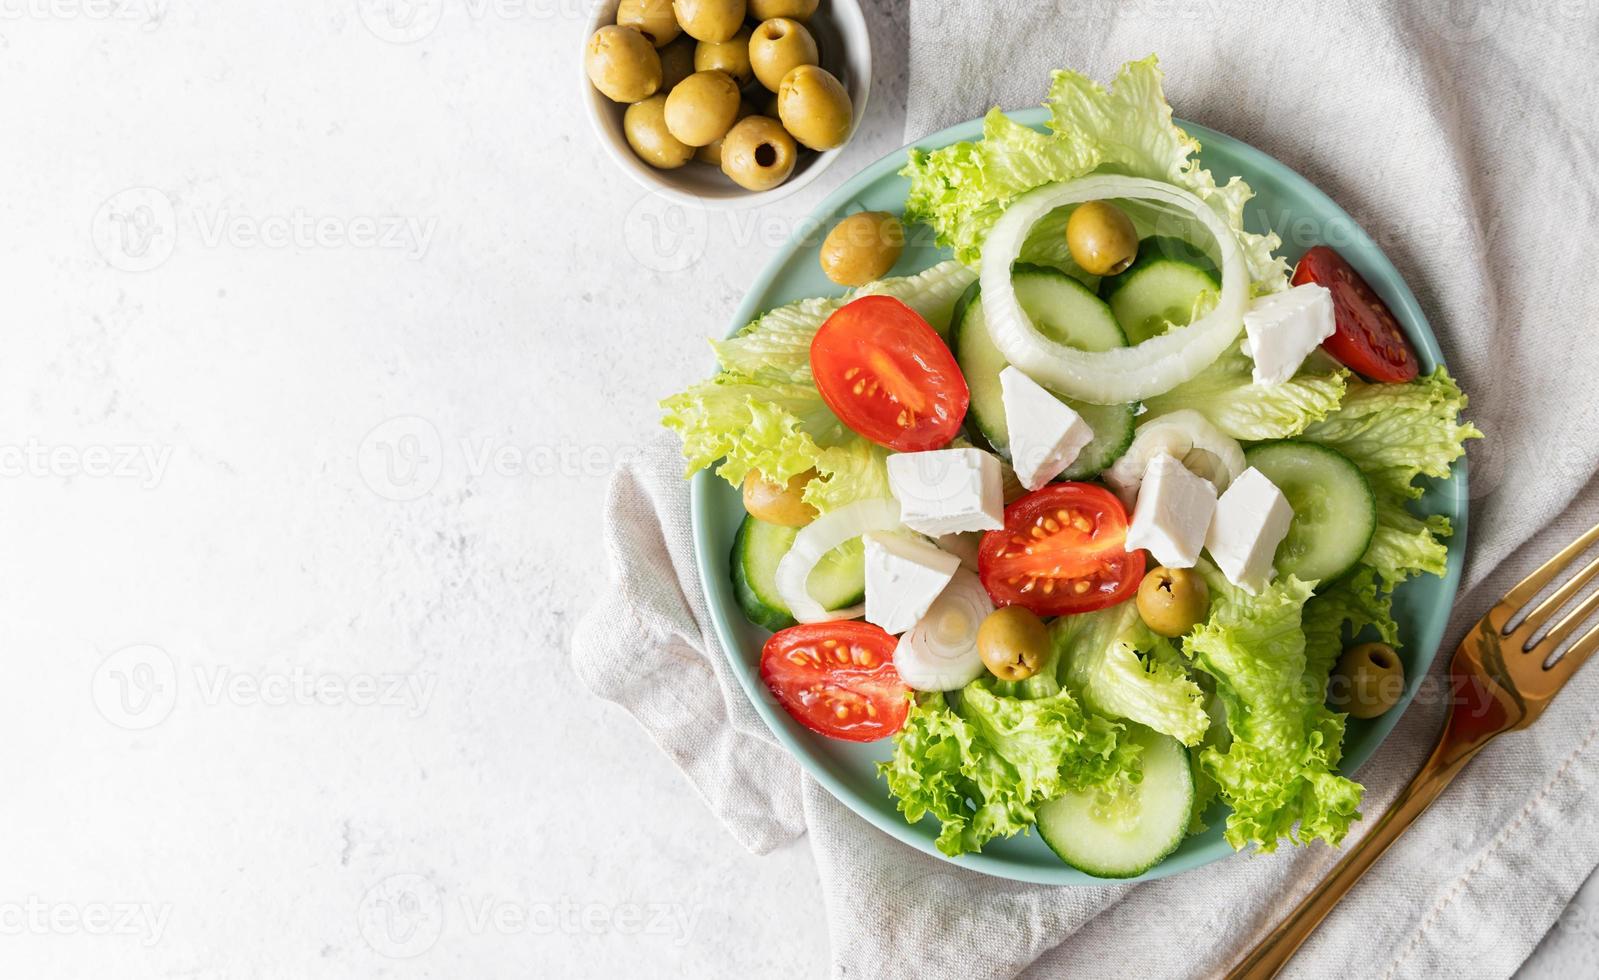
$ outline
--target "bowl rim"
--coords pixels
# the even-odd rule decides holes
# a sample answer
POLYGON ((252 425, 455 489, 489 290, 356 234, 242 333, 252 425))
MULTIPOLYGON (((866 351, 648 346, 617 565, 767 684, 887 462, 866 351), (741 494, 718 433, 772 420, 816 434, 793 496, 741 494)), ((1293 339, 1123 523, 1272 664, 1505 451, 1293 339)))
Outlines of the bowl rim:
MULTIPOLYGON (((750 702, 780 746, 814 779, 851 812, 894 839, 957 867, 1015 881, 1077 887, 1099 887, 1165 878, 1238 855, 1220 839, 1189 852, 1173 854, 1139 877, 1115 881, 1093 878, 1063 863, 1042 869, 1004 856, 976 853, 950 858, 937 850, 930 828, 906 822, 901 815, 855 801, 858 794, 830 759, 803 746, 806 735, 764 691, 756 671, 738 662, 737 606, 716 602, 717 580, 725 575, 708 540, 719 501, 718 477, 704 469, 690 480, 690 512, 696 566, 717 641, 750 702)), ((1201 141, 1224 141, 1260 176, 1313 199, 1352 230, 1361 255, 1352 263, 1369 279, 1376 279, 1428 369, 1445 364, 1439 344, 1413 292, 1380 246, 1330 196, 1292 168, 1241 139, 1180 119, 1173 122, 1201 141)), ((929 149, 981 135, 982 117, 949 127, 894 151, 857 173, 814 209, 811 215, 831 215, 847 210, 861 188, 899 170, 909 148, 929 149)), ((1430 644, 1406 643, 1416 665, 1400 705, 1369 724, 1369 736, 1345 756, 1337 771, 1352 775, 1380 749, 1414 699, 1443 643, 1449 613, 1444 609, 1437 639, 1430 644)), ((1458 593, 1467 543, 1469 506, 1466 456, 1454 461, 1449 479, 1431 482, 1451 514, 1455 531, 1447 540, 1446 572, 1435 588, 1451 608, 1458 593)), ((746 291, 732 322, 733 332, 748 323, 801 244, 796 238, 780 249, 746 291)), ((1048 109, 1033 108, 1005 113, 1015 121, 1036 126, 1048 120, 1048 109)))
MULTIPOLYGON (((673 202, 703 209, 741 209, 774 203, 796 193, 813 183, 853 144, 864 121, 873 85, 874 56, 870 32, 859 0, 827 0, 828 13, 851 48, 849 63, 860 69, 851 71, 848 87, 853 105, 852 134, 841 147, 819 153, 803 170, 779 186, 768 191, 746 191, 733 185, 737 192, 722 196, 703 196, 680 186, 667 176, 676 171, 660 171, 639 160, 623 140, 619 140, 607 124, 606 115, 617 107, 590 84, 581 47, 576 62, 590 126, 608 157, 638 185, 673 202)), ((594 0, 583 39, 584 43, 600 28, 613 23, 620 0, 594 0)))

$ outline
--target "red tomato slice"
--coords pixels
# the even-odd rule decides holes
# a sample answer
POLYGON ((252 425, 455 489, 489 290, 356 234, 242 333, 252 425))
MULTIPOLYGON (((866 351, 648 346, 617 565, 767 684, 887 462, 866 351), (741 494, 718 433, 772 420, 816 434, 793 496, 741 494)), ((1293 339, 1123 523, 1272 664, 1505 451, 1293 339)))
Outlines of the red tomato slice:
POLYGON ((885 296, 868 296, 851 302, 834 313, 815 334, 809 353, 815 383, 825 403, 851 430, 876 443, 898 451, 917 451, 941 448, 958 434, 969 404, 969 389, 950 350, 922 317, 899 300, 885 296))
POLYGON ((1334 304, 1336 332, 1322 344, 1329 354, 1351 369, 1372 380, 1391 383, 1406 382, 1415 378, 1419 371, 1419 359, 1389 308, 1347 261, 1329 246, 1313 246, 1300 260, 1291 279, 1294 286, 1314 281, 1330 290, 1334 304))
POLYGON ((980 579, 991 598, 998 606, 1021 605, 1044 617, 1094 611, 1121 603, 1134 595, 1145 572, 1144 552, 1125 549, 1128 520, 1125 508, 1111 492, 1097 485, 1082 483, 1054 483, 1023 497, 1005 508, 1005 529, 987 532, 981 542, 978 559, 980 579))
POLYGON ((908 689, 892 664, 897 639, 875 625, 855 620, 794 626, 774 634, 763 647, 760 674, 777 701, 802 725, 826 737, 866 743, 886 737, 902 728, 909 710, 908 689))

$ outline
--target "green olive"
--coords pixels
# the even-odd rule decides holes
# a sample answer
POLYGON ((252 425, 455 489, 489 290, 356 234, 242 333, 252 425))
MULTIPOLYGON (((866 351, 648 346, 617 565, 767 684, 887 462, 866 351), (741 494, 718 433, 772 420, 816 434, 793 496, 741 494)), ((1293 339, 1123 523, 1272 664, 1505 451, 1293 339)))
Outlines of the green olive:
POLYGON ((736 120, 740 105, 739 88, 731 77, 720 71, 695 72, 684 80, 666 97, 665 117, 669 131, 680 141, 694 147, 704 146, 726 135, 736 120))
POLYGON ((848 140, 853 123, 853 107, 848 93, 836 77, 816 65, 802 65, 791 70, 782 80, 778 90, 780 115, 784 126, 798 142, 814 150, 824 151, 840 147, 848 140))
POLYGON ((898 218, 888 212, 862 212, 850 216, 837 224, 824 240, 820 252, 820 264, 827 277, 836 284, 853 287, 864 285, 884 277, 899 259, 905 244, 904 229, 898 218))
POLYGON ((727 41, 737 34, 744 21, 746 9, 745 0, 673 0, 673 8, 676 19, 686 33, 699 41, 718 42, 727 41))
MULTIPOLYGON (((697 149, 694 153, 694 160, 720 168, 722 163, 722 149, 726 140, 725 136, 697 149)), ((755 109, 747 103, 741 103, 737 117, 738 121, 756 114, 755 109)))
POLYGON ((1351 647, 1339 659, 1328 685, 1328 705, 1359 719, 1368 719, 1380 716, 1396 705, 1402 697, 1405 689, 1405 670, 1399 657, 1391 646, 1377 641, 1351 647))
POLYGON ((1184 635, 1206 618, 1209 606, 1209 593, 1205 580, 1191 569, 1156 567, 1143 578, 1137 594, 1137 608, 1145 624, 1154 632, 1165 637, 1176 637, 1184 635))
POLYGON ((997 610, 986 617, 979 627, 977 638, 978 651, 985 665, 999 679, 1008 681, 1023 680, 1034 675, 1047 660, 1050 647, 1048 630, 1037 615, 1022 606, 1009 606, 997 610))
POLYGON ((793 138, 777 121, 761 115, 754 115, 739 122, 727 135, 722 150, 722 171, 731 179, 745 189, 755 191, 769 190, 782 184, 792 173, 797 161, 798 148, 793 138))
POLYGON ((775 18, 787 18, 799 21, 807 21, 818 8, 819 0, 749 0, 749 12, 751 17, 759 22, 775 18))
POLYGON ((660 59, 651 43, 633 28, 614 26, 601 27, 589 40, 585 54, 585 69, 592 84, 610 100, 621 103, 636 103, 653 95, 659 90, 662 79, 662 67, 660 59))
POLYGON ((662 81, 659 94, 668 94, 682 81, 695 72, 694 64, 697 42, 685 35, 672 42, 658 52, 662 66, 662 81))
POLYGON ((623 122, 625 137, 637 156, 652 167, 665 170, 675 169, 684 166, 693 156, 695 151, 672 136, 666 125, 664 112, 667 97, 658 94, 641 102, 629 106, 624 115, 623 122))
POLYGON ((750 82, 753 77, 751 43, 752 30, 745 26, 730 40, 719 42, 698 42, 695 55, 695 71, 719 70, 728 74, 741 86, 750 82))
POLYGON ((1070 216, 1067 227, 1067 242, 1072 259, 1085 271, 1092 275, 1110 275, 1121 272, 1137 258, 1138 238, 1132 222, 1121 209, 1105 201, 1089 201, 1079 206, 1070 216))
POLYGON ((813 468, 794 476, 784 486, 768 481, 757 471, 751 470, 745 479, 742 490, 744 506, 751 516, 766 523, 789 527, 803 527, 816 518, 817 512, 813 506, 803 501, 802 494, 807 484, 818 475, 813 468))
POLYGON ((617 25, 636 29, 658 49, 663 47, 679 36, 681 29, 674 14, 671 0, 621 0, 617 13, 617 25))
POLYGON ((748 53, 755 77, 770 91, 778 91, 784 78, 796 67, 818 64, 818 50, 815 40, 807 29, 797 21, 785 18, 775 18, 761 23, 752 34, 748 53))

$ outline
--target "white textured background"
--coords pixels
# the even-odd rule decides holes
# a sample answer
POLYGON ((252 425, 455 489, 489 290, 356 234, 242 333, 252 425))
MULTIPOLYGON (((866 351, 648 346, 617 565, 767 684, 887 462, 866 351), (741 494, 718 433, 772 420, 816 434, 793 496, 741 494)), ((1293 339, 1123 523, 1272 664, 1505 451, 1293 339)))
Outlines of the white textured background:
MULTIPOLYGON (((740 851, 630 720, 585 695, 565 660, 573 618, 606 583, 595 531, 605 480, 614 463, 655 430, 655 401, 709 368, 703 337, 720 333, 742 290, 802 215, 849 174, 901 142, 904 12, 887 0, 869 12, 880 66, 865 132, 818 185, 765 212, 687 216, 647 198, 603 157, 582 112, 577 66, 587 13, 583 0, 417 0, 398 27, 380 0, 198 5, 158 0, 4 0, 0 19, 0 665, 0 973, 9 976, 821 975, 828 950, 814 868, 804 845, 758 860, 740 851)), ((1589 887, 1526 971, 1535 976, 1599 975, 1599 888, 1589 887)))

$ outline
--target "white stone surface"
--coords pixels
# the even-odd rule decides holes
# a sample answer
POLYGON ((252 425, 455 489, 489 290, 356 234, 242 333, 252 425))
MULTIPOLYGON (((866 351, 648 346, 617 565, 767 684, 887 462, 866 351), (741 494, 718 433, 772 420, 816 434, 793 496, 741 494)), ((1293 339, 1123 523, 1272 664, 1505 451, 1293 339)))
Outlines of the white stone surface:
MULTIPOLYGON (((4 875, 0 877, 0 973, 9 976, 817 976, 827 968, 815 868, 804 844, 761 859, 741 851, 628 717, 586 695, 565 660, 568 631, 605 579, 596 531, 605 479, 618 458, 656 430, 656 400, 709 368, 704 336, 721 333, 739 296, 796 220, 845 177, 901 141, 904 11, 885 0, 870 15, 881 68, 865 134, 819 184, 771 211, 686 220, 656 207, 602 157, 580 110, 578 65, 586 2, 417 0, 408 26, 374 16, 371 2, 74 4, 29 0, 0 19, 0 171, 6 179, 0 258, 5 296, 0 381, 0 635, 4 875)), ((1548 954, 1594 964, 1594 932, 1568 930, 1548 954)))

